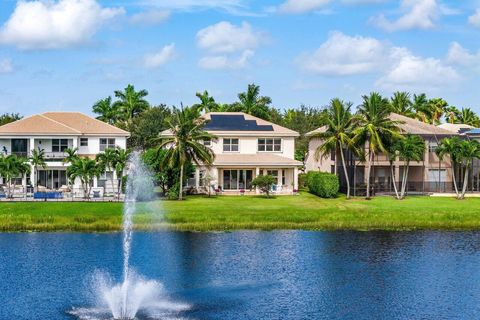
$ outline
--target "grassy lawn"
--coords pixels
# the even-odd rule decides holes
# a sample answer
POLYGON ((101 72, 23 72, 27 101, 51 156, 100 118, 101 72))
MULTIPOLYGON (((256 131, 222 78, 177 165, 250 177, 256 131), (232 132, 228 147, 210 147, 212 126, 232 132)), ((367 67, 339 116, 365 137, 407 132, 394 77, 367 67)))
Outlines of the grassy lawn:
MULTIPOLYGON (((335 199, 322 199, 307 193, 303 193, 299 196, 281 196, 270 199, 249 196, 239 197, 214 197, 192 196, 183 201, 159 201, 141 204, 135 220, 138 229, 172 228, 178 230, 194 230, 198 231, 217 230, 258 229, 266 230, 277 229, 336 230, 346 229, 363 230, 381 229, 386 230, 441 229, 461 230, 480 229, 480 199, 469 199, 461 201, 447 198, 410 197, 400 202, 390 197, 378 197, 369 201, 361 199, 346 200, 342 197, 335 199)), ((7 231, 115 231, 120 229, 122 203, 84 203, 52 202, 22 203, 0 203, 0 230, 7 231)))

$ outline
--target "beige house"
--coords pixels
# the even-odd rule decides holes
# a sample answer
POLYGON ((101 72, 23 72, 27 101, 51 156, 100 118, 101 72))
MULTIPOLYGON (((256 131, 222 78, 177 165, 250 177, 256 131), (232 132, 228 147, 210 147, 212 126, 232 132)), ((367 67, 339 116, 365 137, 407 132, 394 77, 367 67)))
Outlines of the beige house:
MULTIPOLYGON (((408 191, 412 193, 445 192, 451 192, 453 187, 452 166, 448 157, 440 161, 435 152, 439 142, 442 138, 458 135, 455 132, 394 113, 389 117, 393 120, 402 122, 399 126, 402 133, 420 135, 425 141, 426 149, 422 162, 410 162, 408 191)), ((342 164, 340 157, 333 154, 316 160, 314 156, 316 150, 322 141, 318 138, 312 138, 309 144, 309 150, 306 165, 306 171, 321 171, 339 174, 342 187, 345 188, 345 182, 342 164)), ((371 183, 374 187, 375 192, 392 192, 393 188, 390 162, 387 155, 380 153, 375 155, 371 171, 371 183)), ((366 181, 366 165, 347 151, 346 159, 348 171, 353 194, 365 187, 366 181)), ((404 162, 397 157, 393 164, 397 184, 403 170, 404 162)), ((310 136, 327 129, 323 127, 306 134, 310 136)), ((368 153, 368 147, 364 152, 368 153)))
MULTIPOLYGON (((8 124, 0 126, 0 153, 4 155, 12 154, 23 157, 30 157, 32 150, 43 150, 47 167, 38 169, 38 176, 34 176, 36 171, 32 168, 30 177, 16 182, 17 185, 22 186, 22 193, 26 190, 32 191, 36 185, 39 190, 54 191, 66 189, 67 183, 66 169, 69 165, 62 162, 66 156, 65 149, 70 148, 78 148, 77 155, 86 156, 93 158, 105 149, 117 147, 125 149, 128 132, 78 112, 48 112, 40 114, 36 114, 8 124)), ((93 190, 112 193, 111 178, 115 172, 106 172, 98 179, 94 179, 93 190)), ((80 182, 76 181, 72 191, 81 192, 80 182)))
MULTIPOLYGON (((289 194, 298 189, 298 168, 302 163, 294 159, 295 147, 295 138, 300 135, 296 132, 253 116, 239 112, 214 112, 203 115, 207 122, 204 130, 217 137, 217 141, 204 141, 204 144, 212 149, 215 155, 215 159, 213 165, 209 167, 201 166, 196 168, 195 174, 188 180, 187 188, 191 188, 198 192, 207 192, 209 188, 219 190, 227 194, 252 193, 258 193, 252 187, 252 181, 256 176, 269 174, 277 178, 277 183, 273 186, 272 191, 278 194, 289 194)), ((167 130, 162 132, 162 136, 170 136, 171 132, 167 130)))

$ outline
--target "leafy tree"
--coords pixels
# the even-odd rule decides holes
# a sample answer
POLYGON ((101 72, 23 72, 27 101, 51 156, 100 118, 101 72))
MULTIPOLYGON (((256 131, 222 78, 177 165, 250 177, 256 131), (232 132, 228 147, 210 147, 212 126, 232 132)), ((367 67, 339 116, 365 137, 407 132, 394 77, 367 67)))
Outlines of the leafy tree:
POLYGON ((82 189, 84 194, 84 198, 89 199, 90 195, 91 187, 94 177, 99 177, 103 170, 103 169, 94 159, 83 157, 72 160, 71 165, 67 169, 67 177, 72 181, 78 178, 80 180, 82 189))
POLYGON ((358 150, 355 146, 352 138, 352 134, 355 124, 356 119, 351 112, 352 103, 347 103, 337 98, 331 100, 330 105, 324 115, 324 121, 327 127, 325 131, 311 136, 311 138, 319 138, 322 140, 322 144, 315 150, 315 157, 318 161, 321 155, 325 157, 329 155, 333 152, 340 153, 343 168, 347 187, 347 199, 350 199, 350 181, 345 160, 344 150, 349 149, 358 154, 358 150))
POLYGON ((452 176, 455 192, 458 199, 460 195, 458 188, 457 181, 455 175, 455 167, 459 162, 461 158, 461 150, 460 145, 461 141, 460 138, 454 136, 454 137, 442 139, 438 145, 435 151, 440 161, 444 161, 443 160, 447 154, 450 158, 452 166, 452 176))
POLYGON ((23 158, 19 158, 15 155, 10 155, 6 156, 0 156, 0 175, 6 180, 7 184, 7 189, 6 198, 13 198, 13 191, 15 186, 12 182, 12 180, 20 175, 24 176, 23 175, 28 169, 24 166, 24 162, 23 158), (13 190, 11 189, 13 185, 13 190))
POLYGON ((118 90, 114 92, 115 96, 118 100, 114 102, 113 106, 118 112, 118 118, 122 121, 125 128, 129 129, 132 123, 134 118, 138 116, 143 112, 150 108, 150 104, 144 99, 148 95, 148 91, 144 90, 136 91, 133 85, 129 84, 123 91, 118 90))
POLYGON ((184 170, 186 163, 192 161, 198 165, 202 164, 207 166, 212 164, 214 159, 214 154, 212 150, 204 145, 203 141, 208 139, 212 140, 217 138, 204 130, 205 121, 197 119, 198 113, 196 108, 187 108, 175 109, 173 115, 172 120, 168 122, 172 137, 168 137, 161 142, 159 146, 159 150, 163 148, 167 149, 164 159, 164 165, 180 168, 179 181, 179 200, 182 199, 183 188, 184 170))
POLYGON ((135 149, 146 150, 155 147, 159 134, 164 130, 167 129, 167 121, 171 116, 171 110, 164 105, 158 105, 160 106, 153 107, 144 112, 134 119, 130 131, 131 135, 128 141, 128 147, 135 149))
POLYGON ((252 186, 256 188, 259 188, 261 192, 265 193, 266 197, 270 197, 270 192, 272 185, 276 183, 277 179, 274 177, 270 175, 260 175, 258 176, 252 180, 252 186))
POLYGON ((413 104, 410 98, 410 94, 407 92, 400 92, 398 91, 394 93, 393 97, 391 97, 390 102, 390 107, 392 112, 406 116, 411 118, 415 117, 415 111, 413 107, 413 104))
POLYGON ((193 105, 193 107, 197 108, 201 111, 203 111, 207 113, 210 112, 217 111, 218 109, 218 105, 213 97, 209 95, 208 91, 205 90, 203 93, 199 92, 196 93, 196 96, 200 99, 200 103, 193 105))
POLYGON ((0 126, 9 123, 19 120, 23 118, 19 113, 5 113, 1 115, 0 116, 0 126))
POLYGON ((260 96, 260 87, 254 84, 249 84, 246 92, 239 93, 238 96, 239 101, 236 106, 237 110, 263 119, 269 120, 269 106, 271 103, 271 98, 266 96, 260 96))
POLYGON ((109 97, 99 100, 93 105, 92 109, 95 114, 98 114, 97 119, 112 125, 115 125, 117 121, 119 116, 117 108, 113 105, 112 104, 112 99, 109 95, 109 97))
POLYGON ((367 187, 366 194, 366 198, 370 199, 370 189, 371 167, 375 154, 379 152, 387 153, 386 142, 391 141, 396 137, 400 136, 398 125, 400 122, 389 119, 390 111, 388 99, 383 98, 380 94, 374 92, 367 96, 363 96, 363 102, 358 109, 358 122, 357 127, 353 130, 355 143, 366 144, 368 148, 366 181, 367 187))
POLYGON ((47 166, 45 160, 45 153, 43 149, 34 149, 31 151, 31 155, 29 159, 31 164, 34 168, 35 172, 35 181, 34 186, 36 191, 37 190, 38 192, 38 182, 39 178, 38 171, 38 167, 41 167, 45 169, 47 166))
POLYGON ((407 183, 408 179, 408 175, 411 161, 422 161, 425 151, 425 142, 420 136, 408 134, 404 139, 399 139, 396 144, 396 149, 400 157, 404 162, 403 172, 402 183, 400 194, 400 199, 404 199, 405 197, 407 183))

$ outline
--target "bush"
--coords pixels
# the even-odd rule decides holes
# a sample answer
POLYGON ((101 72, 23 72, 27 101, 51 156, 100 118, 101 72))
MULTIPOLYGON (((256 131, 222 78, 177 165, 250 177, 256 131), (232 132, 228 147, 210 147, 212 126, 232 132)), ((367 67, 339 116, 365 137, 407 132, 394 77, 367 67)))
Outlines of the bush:
POLYGON ((179 196, 179 183, 175 184, 171 187, 168 190, 167 195, 167 199, 170 200, 177 200, 179 196))
POLYGON ((270 175, 260 175, 253 179, 252 184, 253 187, 258 187, 268 198, 270 195, 270 190, 273 184, 278 180, 274 177, 270 175))
POLYGON ((309 172, 307 175, 307 185, 309 189, 309 192, 323 198, 333 198, 337 196, 339 189, 339 180, 337 176, 333 174, 321 172, 309 172))
POLYGON ((307 186, 307 175, 306 173, 302 173, 298 175, 298 183, 299 189, 304 188, 307 186))

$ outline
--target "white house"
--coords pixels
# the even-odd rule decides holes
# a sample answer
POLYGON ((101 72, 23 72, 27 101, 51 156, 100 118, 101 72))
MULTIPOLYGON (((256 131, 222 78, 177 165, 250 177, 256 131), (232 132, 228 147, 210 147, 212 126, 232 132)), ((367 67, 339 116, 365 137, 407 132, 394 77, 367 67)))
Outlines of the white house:
MULTIPOLYGON (((195 188, 199 192, 206 192, 209 187, 219 188, 227 194, 239 194, 241 189, 247 193, 259 192, 252 189, 252 181, 257 175, 268 174, 277 178, 277 182, 273 189, 278 194, 289 194, 298 189, 298 168, 302 163, 294 159, 295 147, 295 138, 300 135, 296 132, 253 116, 239 112, 211 112, 202 117, 207 121, 204 130, 217 137, 217 141, 204 141, 204 144, 212 149, 215 155, 215 159, 213 165, 209 167, 197 167, 195 175, 188 180, 187 187, 195 188)), ((171 131, 167 130, 161 133, 165 137, 171 135, 171 131)))
MULTIPOLYGON (((17 185, 30 186, 38 186, 46 190, 58 190, 68 185, 67 181, 66 172, 68 165, 61 161, 67 156, 64 151, 68 148, 78 148, 77 155, 94 158, 99 153, 108 148, 118 147, 125 149, 128 132, 78 112, 47 112, 40 114, 36 114, 8 124, 0 126, 0 153, 4 155, 14 154, 19 156, 28 157, 34 149, 44 151, 46 163, 46 168, 38 168, 38 177, 35 177, 35 170, 31 169, 31 175, 24 181, 18 181, 17 185)), ((111 173, 105 173, 101 178, 94 180, 94 187, 112 189, 110 178, 111 173)), ((80 192, 80 185, 78 180, 72 188, 80 192)))

